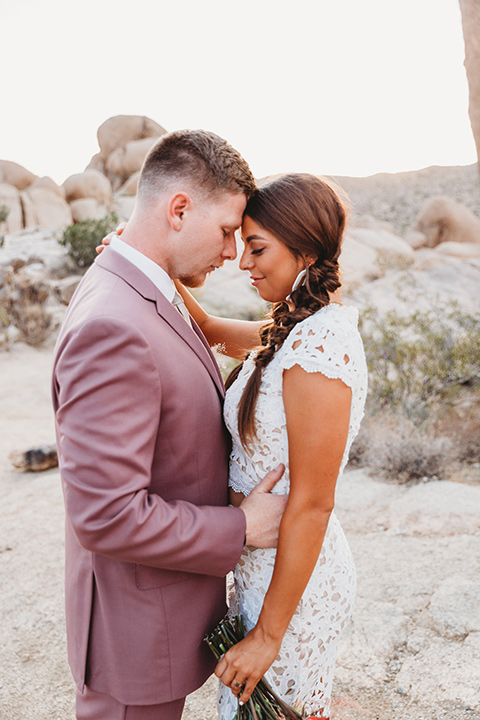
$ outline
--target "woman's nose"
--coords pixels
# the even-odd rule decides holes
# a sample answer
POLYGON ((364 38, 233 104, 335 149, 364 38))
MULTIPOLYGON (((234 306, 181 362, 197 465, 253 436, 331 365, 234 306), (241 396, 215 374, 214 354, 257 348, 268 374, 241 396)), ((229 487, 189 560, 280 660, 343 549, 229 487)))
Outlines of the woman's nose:
POLYGON ((253 266, 251 255, 248 253, 247 249, 244 249, 239 262, 239 268, 242 270, 246 270, 253 266))

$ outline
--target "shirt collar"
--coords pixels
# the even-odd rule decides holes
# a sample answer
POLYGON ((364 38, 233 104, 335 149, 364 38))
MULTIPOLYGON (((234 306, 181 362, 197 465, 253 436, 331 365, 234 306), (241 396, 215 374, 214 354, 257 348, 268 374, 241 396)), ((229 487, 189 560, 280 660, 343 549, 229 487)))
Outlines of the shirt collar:
POLYGON ((110 242, 110 247, 134 265, 149 278, 170 303, 172 302, 175 294, 175 287, 173 281, 169 276, 165 270, 152 260, 138 250, 127 244, 116 234, 110 242))

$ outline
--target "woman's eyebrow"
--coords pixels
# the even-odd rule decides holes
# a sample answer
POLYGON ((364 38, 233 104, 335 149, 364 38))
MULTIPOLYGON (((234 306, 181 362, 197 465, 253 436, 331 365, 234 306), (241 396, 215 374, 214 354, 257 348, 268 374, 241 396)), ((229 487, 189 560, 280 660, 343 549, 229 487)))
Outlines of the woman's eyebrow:
POLYGON ((251 235, 249 235, 245 240, 246 243, 250 242, 252 240, 264 240, 264 239, 261 235, 253 234, 251 235))

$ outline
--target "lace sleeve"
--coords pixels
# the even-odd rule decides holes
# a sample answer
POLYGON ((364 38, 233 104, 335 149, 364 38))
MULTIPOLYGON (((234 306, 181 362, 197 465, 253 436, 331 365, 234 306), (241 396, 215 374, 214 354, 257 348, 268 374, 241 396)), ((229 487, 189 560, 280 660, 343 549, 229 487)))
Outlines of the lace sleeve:
POLYGON ((319 372, 332 379, 340 379, 352 389, 362 377, 365 361, 362 340, 355 325, 342 314, 343 308, 330 312, 330 305, 322 314, 318 313, 304 321, 294 328, 284 344, 285 350, 281 363, 282 369, 288 369, 297 364, 308 372, 319 372))

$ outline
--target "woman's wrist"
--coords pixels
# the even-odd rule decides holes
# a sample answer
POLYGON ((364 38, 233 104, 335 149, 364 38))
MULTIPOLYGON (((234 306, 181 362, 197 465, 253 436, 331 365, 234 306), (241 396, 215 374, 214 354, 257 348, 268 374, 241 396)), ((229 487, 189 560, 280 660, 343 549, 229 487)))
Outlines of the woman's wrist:
POLYGON ((266 643, 280 646, 288 626, 289 621, 285 623, 285 621, 281 622, 276 619, 265 617, 263 617, 261 612, 257 624, 254 629, 263 639, 266 643))

